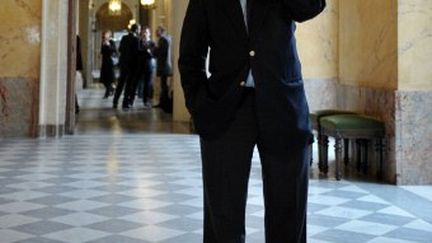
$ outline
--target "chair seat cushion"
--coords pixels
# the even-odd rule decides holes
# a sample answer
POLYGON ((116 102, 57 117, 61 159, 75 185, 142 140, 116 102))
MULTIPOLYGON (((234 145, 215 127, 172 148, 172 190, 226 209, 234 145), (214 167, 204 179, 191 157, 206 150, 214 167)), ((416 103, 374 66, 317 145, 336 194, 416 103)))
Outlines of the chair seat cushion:
POLYGON ((351 111, 342 110, 332 109, 325 109, 323 110, 318 110, 309 114, 310 119, 314 128, 317 129, 318 127, 320 117, 321 118, 325 116, 333 115, 346 114, 356 114, 355 112, 351 111))
POLYGON ((366 116, 360 115, 348 114, 343 115, 338 115, 326 116, 320 119, 320 123, 322 128, 328 130, 363 130, 380 131, 384 131, 385 127, 383 122, 374 118, 366 116))
POLYGON ((356 112, 344 110, 330 109, 323 109, 325 110, 320 110, 313 112, 316 114, 317 118, 320 118, 324 116, 334 115, 345 114, 356 114, 356 112))

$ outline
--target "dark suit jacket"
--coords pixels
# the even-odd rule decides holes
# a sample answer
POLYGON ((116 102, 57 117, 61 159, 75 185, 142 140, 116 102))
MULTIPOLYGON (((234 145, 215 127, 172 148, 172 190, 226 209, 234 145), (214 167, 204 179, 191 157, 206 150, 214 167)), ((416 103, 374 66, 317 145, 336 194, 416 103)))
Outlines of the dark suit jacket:
POLYGON ((303 144, 310 141, 311 137, 308 106, 305 97, 300 63, 296 48, 296 41, 294 36, 295 26, 294 21, 305 21, 314 17, 324 10, 326 0, 249 0, 248 31, 246 28, 239 0, 190 0, 183 26, 180 48, 179 68, 186 101, 186 106, 192 115, 196 129, 203 139, 210 139, 217 138, 228 128, 230 123, 234 118, 236 110, 239 105, 244 88, 240 85, 247 77, 250 67, 255 81, 256 106, 259 126, 288 138, 292 138, 292 144, 303 144), (210 52, 210 77, 206 77, 205 62, 209 50, 210 52))
POLYGON ((157 59, 157 75, 160 76, 164 75, 167 76, 171 76, 172 74, 172 70, 171 49, 171 38, 168 36, 163 36, 158 40, 158 45, 155 51, 155 55, 157 59))
POLYGON ((119 63, 121 69, 136 70, 138 66, 138 58, 139 38, 130 32, 128 35, 123 36, 121 41, 120 43, 119 50, 120 54, 119 63))

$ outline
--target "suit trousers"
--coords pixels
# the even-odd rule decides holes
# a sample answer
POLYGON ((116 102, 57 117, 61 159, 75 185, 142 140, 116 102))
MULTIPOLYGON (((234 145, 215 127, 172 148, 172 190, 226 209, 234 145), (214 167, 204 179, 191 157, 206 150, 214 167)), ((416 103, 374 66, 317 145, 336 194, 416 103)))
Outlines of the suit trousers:
MULTIPOLYGON (((131 71, 127 68, 125 67, 121 67, 120 70, 120 75, 115 92, 114 96, 113 101, 114 106, 117 106, 119 100, 121 95, 126 88, 125 86, 127 86, 127 80, 130 75, 131 71)), ((126 99, 127 101, 126 95, 126 91, 124 93, 123 103, 123 107, 127 105, 126 99)))
POLYGON ((160 89, 159 104, 161 108, 165 111, 165 110, 169 110, 169 107, 172 105, 168 104, 171 102, 169 98, 169 92, 168 79, 168 75, 164 74, 162 74, 159 76, 160 82, 160 89))
POLYGON ((127 107, 130 105, 131 101, 131 94, 134 87, 136 87, 136 81, 137 77, 136 72, 136 68, 132 68, 124 66, 120 68, 120 76, 119 81, 116 88, 114 96, 113 101, 114 106, 117 106, 118 102, 123 91, 124 89, 124 93, 122 105, 123 107, 127 107))
POLYGON ((308 182, 309 156, 307 144, 292 147, 280 143, 280 138, 275 143, 273 138, 278 136, 264 127, 260 127, 256 111, 254 88, 245 88, 240 106, 235 118, 227 132, 216 140, 207 140, 201 139, 201 148, 204 194, 204 243, 244 243, 246 235, 245 230, 245 213, 247 198, 248 183, 254 147, 257 146, 261 161, 265 214, 265 235, 266 243, 306 243, 306 213, 308 182))

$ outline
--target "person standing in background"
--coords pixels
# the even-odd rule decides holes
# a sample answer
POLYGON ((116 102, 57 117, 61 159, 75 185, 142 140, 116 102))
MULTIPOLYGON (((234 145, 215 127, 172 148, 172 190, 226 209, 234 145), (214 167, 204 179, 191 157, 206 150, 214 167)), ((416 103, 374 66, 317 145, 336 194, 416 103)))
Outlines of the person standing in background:
POLYGON ((108 30, 103 32, 102 38, 103 38, 101 49, 102 62, 100 76, 100 81, 104 84, 105 88, 105 93, 103 98, 107 98, 113 94, 113 84, 115 76, 114 71, 114 65, 113 58, 117 53, 114 41, 112 39, 112 32, 108 30))
POLYGON ((171 46, 171 37, 166 33, 166 29, 162 26, 159 26, 156 31, 156 34, 159 39, 158 42, 157 47, 155 51, 155 56, 157 59, 157 75, 159 79, 160 83, 160 91, 159 104, 154 107, 159 107, 166 112, 172 112, 172 99, 169 93, 168 79, 172 74, 171 46))
POLYGON ((151 108, 152 106, 151 102, 153 91, 153 75, 155 66, 154 63, 154 58, 153 53, 155 49, 155 43, 151 39, 151 29, 147 26, 142 29, 140 37, 139 52, 139 62, 138 75, 139 79, 138 84, 138 95, 143 99, 143 103, 145 108, 151 108))
MULTIPOLYGON (((76 80, 78 77, 82 79, 82 74, 83 66, 81 50, 81 41, 79 35, 76 35, 76 80)), ((80 107, 78 101, 78 97, 76 93, 75 94, 75 114, 78 114, 80 111, 80 107)), ((82 88, 81 86, 80 88, 82 88)))
POLYGON ((133 104, 133 100, 130 99, 136 94, 134 88, 137 77, 138 61, 138 51, 139 41, 138 34, 140 31, 140 26, 136 24, 133 24, 130 29, 129 34, 123 37, 120 43, 119 51, 120 53, 119 63, 120 69, 120 76, 118 84, 115 93, 113 101, 113 108, 116 109, 118 104, 118 101, 124 89, 125 89, 122 105, 122 108, 129 109, 133 104))

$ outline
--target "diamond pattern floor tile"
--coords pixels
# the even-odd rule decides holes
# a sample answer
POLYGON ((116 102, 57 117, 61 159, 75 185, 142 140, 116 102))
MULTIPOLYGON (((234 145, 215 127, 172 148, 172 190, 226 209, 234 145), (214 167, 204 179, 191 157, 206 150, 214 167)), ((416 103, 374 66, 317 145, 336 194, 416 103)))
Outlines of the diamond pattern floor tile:
MULTIPOLYGON (((199 138, 193 135, 171 133, 172 125, 171 120, 166 120, 165 134, 139 133, 123 130, 117 133, 92 127, 90 120, 86 124, 93 128, 81 127, 77 135, 56 139, 0 139, 0 242, 43 243, 74 242, 107 243, 202 243, 202 186, 199 138)), ((327 178, 318 177, 317 163, 313 163, 311 174, 308 213, 308 243, 360 242, 385 243, 432 242, 432 221, 422 211, 422 207, 431 208, 432 187, 390 187, 403 195, 419 195, 416 209, 397 202, 397 192, 391 200, 375 192, 387 190, 388 186, 371 182, 335 181, 331 175, 327 178)), ((264 243, 264 213, 259 155, 255 152, 252 165, 247 212, 247 243, 264 243)), ((143 123, 140 117, 145 112, 168 119, 156 111, 133 109, 128 113, 120 111, 116 114, 106 110, 108 118, 118 122, 125 122, 124 117, 129 117, 129 122, 143 123)), ((102 102, 99 96, 89 92, 88 102, 102 102)), ((80 118, 85 121, 92 114, 83 112, 80 118)))

